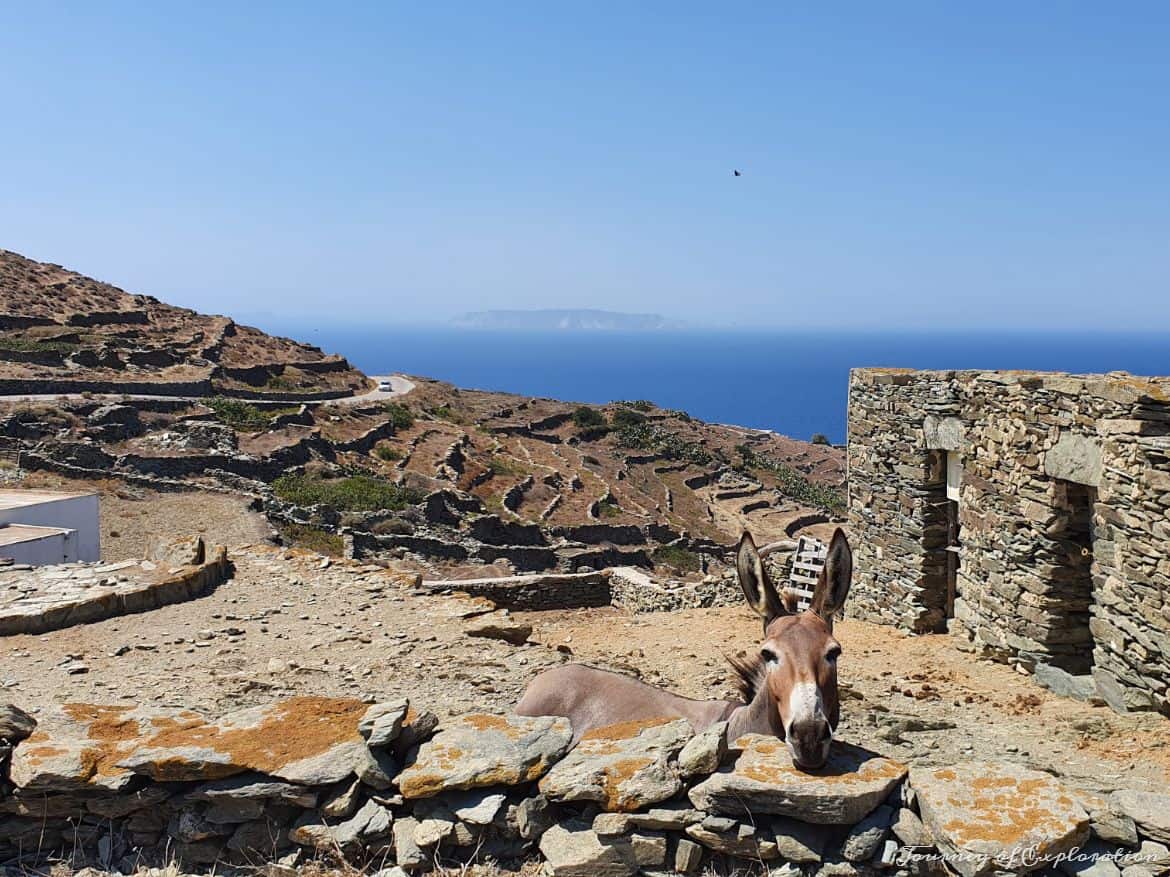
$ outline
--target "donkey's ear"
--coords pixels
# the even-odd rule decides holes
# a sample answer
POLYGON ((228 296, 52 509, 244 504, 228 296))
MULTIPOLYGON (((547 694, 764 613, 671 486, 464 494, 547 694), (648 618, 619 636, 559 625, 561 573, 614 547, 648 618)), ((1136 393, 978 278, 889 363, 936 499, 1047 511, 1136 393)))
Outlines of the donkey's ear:
POLYGON ((752 537, 746 530, 741 537, 737 552, 736 565, 740 585, 751 608, 764 619, 765 626, 775 618, 787 613, 772 584, 764 567, 759 553, 752 537))
POLYGON ((825 565, 820 574, 810 608, 818 615, 830 622, 833 615, 843 607, 850 589, 853 565, 851 548, 843 531, 839 528, 835 531, 829 546, 825 565))

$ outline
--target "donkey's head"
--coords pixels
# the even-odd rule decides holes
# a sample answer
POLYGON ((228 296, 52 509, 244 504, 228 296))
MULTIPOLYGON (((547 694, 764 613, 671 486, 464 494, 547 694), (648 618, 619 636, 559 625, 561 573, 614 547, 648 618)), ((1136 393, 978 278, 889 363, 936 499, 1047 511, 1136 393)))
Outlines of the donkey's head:
POLYGON ((830 543, 826 562, 819 578, 810 607, 805 612, 797 612, 796 594, 790 591, 778 592, 765 568, 751 535, 745 531, 738 546, 737 561, 738 578, 749 604, 764 620, 764 639, 760 646, 759 665, 761 672, 757 684, 765 686, 776 714, 769 719, 786 741, 795 765, 811 770, 824 765, 839 718, 837 659, 842 649, 833 635, 833 615, 844 605, 852 578, 852 553, 844 533, 838 528, 830 543))

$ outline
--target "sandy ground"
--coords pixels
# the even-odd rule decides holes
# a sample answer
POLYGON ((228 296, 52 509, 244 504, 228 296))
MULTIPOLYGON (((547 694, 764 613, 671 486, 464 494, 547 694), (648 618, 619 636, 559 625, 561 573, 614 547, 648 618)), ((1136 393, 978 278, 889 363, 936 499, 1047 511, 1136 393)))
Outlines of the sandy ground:
MULTIPOLYGON (((268 528, 236 498, 198 493, 136 495, 112 484, 103 503, 103 532, 108 556, 132 556, 142 548, 149 531, 199 532, 228 545, 236 568, 234 578, 199 600, 43 635, 0 638, 0 697, 32 711, 69 700, 108 703, 139 701, 216 713, 302 693, 384 698, 400 693, 443 716, 473 710, 506 711, 538 670, 570 659, 619 669, 692 697, 726 697, 732 691, 732 676, 723 656, 756 649, 760 622, 744 607, 633 616, 611 609, 526 613, 517 618, 534 626, 530 643, 520 646, 466 635, 466 617, 484 610, 483 601, 415 592, 412 576, 270 546, 257 540, 268 528), (65 672, 80 663, 84 673, 65 672)), ((1170 777, 1170 721, 1150 714, 1127 716, 1052 695, 1006 666, 975 660, 945 635, 910 637, 890 628, 848 620, 837 625, 843 697, 841 737, 916 765, 977 758, 1015 760, 1057 773, 1086 788, 1164 788, 1170 777)))

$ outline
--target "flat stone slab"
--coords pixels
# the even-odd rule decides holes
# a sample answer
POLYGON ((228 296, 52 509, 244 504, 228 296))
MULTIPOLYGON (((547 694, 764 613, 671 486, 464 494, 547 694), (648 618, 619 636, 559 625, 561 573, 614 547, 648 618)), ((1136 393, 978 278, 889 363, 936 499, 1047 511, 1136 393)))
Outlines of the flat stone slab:
POLYGON ((469 714, 451 720, 429 741, 421 745, 415 762, 400 773, 397 780, 400 791, 408 799, 431 797, 445 791, 518 784, 537 780, 568 750, 572 735, 570 723, 566 718, 548 716, 532 717, 509 715, 469 714))
POLYGON ((357 727, 370 706, 355 699, 300 697, 231 713, 215 720, 187 710, 162 710, 143 707, 67 704, 42 716, 36 732, 13 753, 11 772, 14 783, 26 791, 67 791, 95 787, 121 789, 136 775, 146 775, 157 781, 215 780, 251 771, 299 785, 319 785, 343 780, 363 768, 372 756, 357 727))
POLYGON ((967 877, 994 871, 1024 872, 1044 868, 1052 857, 1084 845, 1089 836, 1089 816, 1070 791, 1051 775, 1008 763, 968 762, 948 767, 913 770, 911 779, 923 821, 952 868, 967 877))
POLYGON ((632 812, 673 797, 683 788, 675 760, 679 752, 694 735, 691 725, 684 719, 665 719, 621 723, 593 729, 586 733, 571 752, 551 768, 540 782, 540 791, 552 800, 567 802, 595 802, 608 812, 632 812))
POLYGON ((1113 793, 1110 800, 1113 805, 1137 824, 1145 834, 1157 841, 1170 844, 1170 795, 1162 793, 1155 793, 1130 790, 1121 790, 1113 793))
POLYGON ((215 545, 206 549, 206 563, 177 567, 146 560, 130 560, 113 563, 72 563, 24 569, 0 569, 0 635, 37 634, 125 614, 145 611, 200 596, 227 578, 230 569, 224 549, 215 545))
POLYGON ((813 771, 804 771, 793 764, 784 741, 772 736, 751 734, 738 739, 733 746, 741 751, 734 762, 690 789, 690 799, 699 810, 727 815, 778 814, 818 824, 854 824, 874 810, 907 774, 907 768, 900 763, 853 745, 834 741, 826 767, 813 771))

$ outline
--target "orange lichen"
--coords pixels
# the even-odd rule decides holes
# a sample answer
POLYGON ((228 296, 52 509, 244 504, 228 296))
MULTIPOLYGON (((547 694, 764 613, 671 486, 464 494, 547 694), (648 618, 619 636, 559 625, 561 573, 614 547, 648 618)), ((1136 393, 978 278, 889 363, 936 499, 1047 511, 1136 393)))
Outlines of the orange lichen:
POLYGON ((487 714, 471 714, 463 717, 463 723, 468 725, 476 730, 483 731, 494 730, 506 732, 514 730, 509 724, 506 719, 500 716, 487 714))
POLYGON ((604 798, 602 803, 605 810, 609 812, 630 812, 638 809, 640 801, 630 796, 623 788, 623 783, 632 778, 639 772, 653 763, 654 758, 642 756, 618 760, 605 767, 602 791, 604 798))
POLYGON ((582 735, 581 741, 596 740, 619 740, 630 739, 636 736, 646 729, 656 727, 675 721, 677 717, 662 716, 648 719, 622 722, 593 728, 582 735))
MULTIPOLYGON (((1025 845, 1043 855, 1057 842, 1083 827, 1085 820, 1075 816, 1075 802, 1051 779, 1044 777, 1021 779, 1009 776, 978 776, 965 781, 973 796, 969 798, 958 791, 947 795, 947 804, 963 812, 964 816, 951 819, 941 826, 959 848, 970 844, 990 843, 1005 847, 1025 845), (1049 800, 1064 808, 1064 812, 1054 812, 1049 800)), ((965 782, 952 771, 935 771, 934 776, 942 780, 965 782)))

